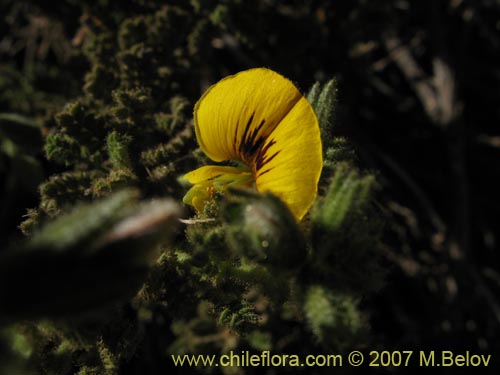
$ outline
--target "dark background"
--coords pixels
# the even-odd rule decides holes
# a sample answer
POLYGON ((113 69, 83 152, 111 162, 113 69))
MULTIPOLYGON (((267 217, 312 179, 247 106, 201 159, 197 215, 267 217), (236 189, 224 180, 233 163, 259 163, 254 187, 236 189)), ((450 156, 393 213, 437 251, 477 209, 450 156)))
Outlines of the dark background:
MULTIPOLYGON (((380 186, 377 203, 388 218, 385 233, 384 259, 389 269, 385 288, 362 303, 371 315, 372 330, 381 347, 399 350, 448 349, 500 355, 500 268, 498 255, 500 172, 500 3, 492 0, 406 0, 268 1, 243 2, 221 1, 222 22, 206 34, 196 74, 202 80, 185 92, 193 101, 212 82, 225 75, 256 66, 269 67, 292 79, 305 93, 316 80, 323 81, 335 76, 339 84, 336 135, 347 137, 356 148, 360 166, 377 173, 380 186)), ((115 8, 105 2, 75 2, 42 3, 2 0, 0 6, 0 114, 16 114, 36 124, 43 124, 68 101, 80 94, 89 63, 81 52, 86 13, 91 9, 93 16, 119 19, 122 13, 148 8, 150 1, 135 2, 115 8)), ((18 147, 14 151, 3 143, 0 152, 0 243, 3 247, 21 237, 18 227, 27 209, 38 204, 38 184, 62 167, 46 161, 42 149, 42 138, 37 131, 16 133, 10 122, 3 120, 0 137, 14 139, 18 147)))

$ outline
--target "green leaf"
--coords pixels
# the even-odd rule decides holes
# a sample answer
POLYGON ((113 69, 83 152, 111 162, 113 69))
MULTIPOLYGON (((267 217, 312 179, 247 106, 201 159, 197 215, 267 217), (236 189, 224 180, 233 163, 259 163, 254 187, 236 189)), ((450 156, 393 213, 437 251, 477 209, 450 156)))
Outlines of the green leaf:
POLYGON ((335 79, 332 79, 322 86, 317 81, 312 87, 307 95, 308 100, 311 104, 317 116, 321 132, 321 136, 324 150, 331 146, 333 141, 335 126, 335 113, 337 102, 337 83, 335 79))

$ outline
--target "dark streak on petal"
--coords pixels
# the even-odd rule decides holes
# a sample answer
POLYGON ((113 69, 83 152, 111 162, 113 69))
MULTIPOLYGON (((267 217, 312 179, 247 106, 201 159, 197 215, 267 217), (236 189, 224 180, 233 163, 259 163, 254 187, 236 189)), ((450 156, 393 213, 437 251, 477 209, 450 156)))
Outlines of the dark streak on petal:
MULTIPOLYGON (((298 91, 296 94, 287 104, 287 108, 283 112, 281 117, 274 119, 274 126, 269 126, 269 128, 265 135, 258 135, 266 122, 266 119, 262 119, 256 128, 251 131, 250 130, 255 117, 256 111, 253 112, 246 123, 245 128, 241 137, 238 137, 240 121, 237 122, 232 146, 235 153, 239 155, 240 159, 249 165, 253 164, 258 158, 260 161, 259 165, 261 166, 270 161, 274 156, 267 160, 264 160, 265 152, 272 145, 268 144, 266 150, 262 151, 261 148, 266 142, 268 138, 282 122, 282 121, 302 97, 298 91)), ((254 169, 258 170, 259 168, 254 169)))
POLYGON ((277 142, 273 139, 271 139, 267 144, 258 150, 258 152, 255 158, 255 170, 257 171, 261 170, 264 166, 277 156, 280 152, 280 150, 276 151, 273 155, 270 156, 266 155, 271 146, 272 146, 277 142))
MULTIPOLYGON (((244 132, 242 136, 241 142, 239 146, 239 151, 241 156, 242 150, 246 142, 248 132, 251 125, 252 124, 255 113, 256 112, 253 112, 248 121, 245 127, 244 132)), ((237 136, 237 132, 236 131, 235 137, 237 136)))
POLYGON ((212 177, 206 180, 207 181, 212 181, 223 175, 224 174, 219 174, 217 175, 212 177))
POLYGON ((258 173, 257 177, 259 177, 267 173, 268 172, 270 172, 273 168, 274 170, 274 167, 270 167, 272 168, 269 168, 264 171, 258 173))
MULTIPOLYGON (((264 157, 261 162, 261 163, 257 163, 257 168, 260 169, 266 164, 268 163, 278 155, 280 151, 276 151, 272 156, 268 157, 269 156, 264 156, 264 157)), ((260 160, 258 161, 260 162, 260 160)))
POLYGON ((268 140, 269 137, 276 128, 281 122, 281 120, 277 122, 274 128, 267 133, 267 135, 259 135, 259 133, 266 123, 266 119, 262 119, 258 125, 254 129, 250 130, 255 116, 255 112, 253 112, 247 122, 241 138, 241 142, 237 148, 238 124, 233 142, 233 148, 238 150, 239 157, 248 164, 253 166, 254 173, 260 176, 270 171, 272 167, 262 172, 259 172, 263 167, 277 156, 280 152, 280 149, 270 156, 266 155, 271 146, 277 143, 274 139, 268 140))
POLYGON ((251 162, 258 151, 267 138, 266 136, 259 136, 259 132, 263 127, 265 123, 265 119, 262 119, 258 126, 254 129, 249 132, 252 123, 255 115, 255 111, 250 117, 246 125, 239 148, 239 153, 242 159, 247 162, 251 162))

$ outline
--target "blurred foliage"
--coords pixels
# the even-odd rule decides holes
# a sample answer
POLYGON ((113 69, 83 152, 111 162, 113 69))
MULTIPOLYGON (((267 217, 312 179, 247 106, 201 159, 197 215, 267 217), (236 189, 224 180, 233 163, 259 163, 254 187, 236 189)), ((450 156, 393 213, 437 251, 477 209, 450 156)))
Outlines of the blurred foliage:
MULTIPOLYGON (((135 0, 124 3, 95 0, 48 3, 4 0, 0 4, 0 320, 3 324, 0 342, 0 373, 39 374, 161 374, 174 369, 169 353, 225 353, 231 350, 271 350, 275 353, 336 353, 354 349, 445 350, 496 353, 500 352, 500 276, 498 246, 500 200, 494 198, 499 190, 499 98, 500 3, 492 0, 388 0, 186 1, 135 0), (179 201, 185 191, 177 177, 206 161, 196 148, 191 116, 193 104, 209 85, 225 75, 256 66, 267 66, 294 80, 313 104, 321 125, 325 164, 317 200, 309 216, 298 226, 276 197, 236 191, 213 202, 203 215, 188 220, 183 232, 176 232, 170 245, 147 231, 155 216, 148 202, 169 196, 179 201), (117 225, 137 217, 129 236, 113 238, 117 225), (142 264, 139 249, 153 249, 159 240, 163 251, 142 264), (142 201, 122 188, 135 188, 142 201), (21 240, 17 225, 30 239, 21 240)), ((497 362, 487 370, 497 372, 497 362)), ((225 369, 236 373, 248 369, 225 369)))
POLYGON ((182 210, 176 203, 166 200, 159 200, 138 206, 137 201, 137 191, 123 190, 103 201, 90 205, 80 205, 74 208, 71 213, 59 217, 34 234, 28 243, 2 253, 0 259, 0 298, 2 302, 0 321, 16 321, 23 319, 46 317, 77 316, 99 307, 110 304, 115 300, 130 298, 142 284, 148 269, 148 264, 157 257, 151 255, 158 245, 171 238, 182 210), (95 290, 96 285, 106 286, 100 288, 101 293, 95 290))

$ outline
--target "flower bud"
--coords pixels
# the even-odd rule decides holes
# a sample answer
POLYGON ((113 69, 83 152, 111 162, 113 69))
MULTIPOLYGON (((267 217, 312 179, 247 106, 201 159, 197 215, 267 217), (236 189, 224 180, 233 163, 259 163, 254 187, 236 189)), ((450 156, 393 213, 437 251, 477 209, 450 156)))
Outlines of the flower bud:
POLYGON ((305 256, 305 240, 293 216, 285 204, 276 197, 270 194, 263 195, 246 193, 240 191, 233 195, 230 201, 223 208, 223 217, 228 225, 226 237, 230 248, 236 253, 259 262, 268 262, 273 265, 284 268, 292 267, 302 262, 305 256))

